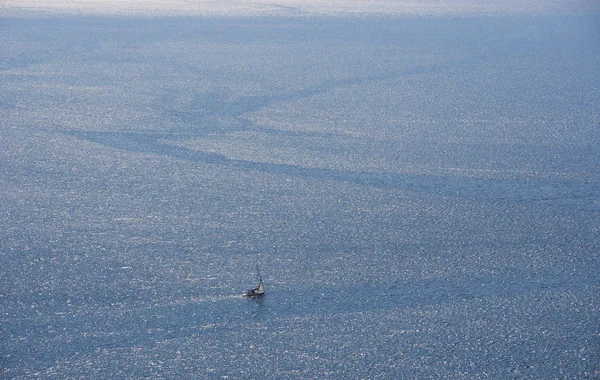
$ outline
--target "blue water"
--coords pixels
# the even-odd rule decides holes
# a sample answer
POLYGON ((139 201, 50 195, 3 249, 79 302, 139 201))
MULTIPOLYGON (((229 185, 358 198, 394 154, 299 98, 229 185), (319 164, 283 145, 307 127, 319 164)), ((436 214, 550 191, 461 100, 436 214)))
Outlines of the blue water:
POLYGON ((600 21, 596 14, 538 16, 347 18, 199 18, 5 17, 0 20, 0 362, 0 376, 7 378, 535 378, 596 378, 600 373, 600 21), (256 285, 255 264, 261 265, 267 294, 261 299, 242 299, 243 290, 256 285))

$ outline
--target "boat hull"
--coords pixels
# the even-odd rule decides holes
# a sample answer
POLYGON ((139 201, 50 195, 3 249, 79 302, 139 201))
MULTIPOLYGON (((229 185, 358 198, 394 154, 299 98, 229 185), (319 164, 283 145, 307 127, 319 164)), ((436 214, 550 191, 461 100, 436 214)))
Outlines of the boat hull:
POLYGON ((245 297, 250 297, 248 298, 259 297, 264 296, 265 292, 263 290, 262 292, 256 291, 248 291, 244 294, 242 295, 245 297))

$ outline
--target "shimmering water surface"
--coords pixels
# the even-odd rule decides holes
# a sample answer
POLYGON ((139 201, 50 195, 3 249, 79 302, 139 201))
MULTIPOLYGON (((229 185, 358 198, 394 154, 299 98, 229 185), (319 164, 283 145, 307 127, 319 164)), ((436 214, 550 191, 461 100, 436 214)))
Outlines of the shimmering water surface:
POLYGON ((600 19, 594 14, 539 16, 345 18, 247 18, 3 17, 0 23, 0 376, 8 378, 536 378, 596 378, 600 374, 600 19), (243 299, 239 294, 256 283, 255 264, 261 264, 267 295, 261 299, 243 299))

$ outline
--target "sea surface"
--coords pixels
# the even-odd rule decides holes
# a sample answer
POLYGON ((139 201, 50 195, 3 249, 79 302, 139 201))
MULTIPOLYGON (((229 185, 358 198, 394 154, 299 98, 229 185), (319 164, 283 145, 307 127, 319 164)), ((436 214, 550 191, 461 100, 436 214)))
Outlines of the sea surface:
POLYGON ((533 15, 349 17, 232 17, 4 16, 0 20, 0 378, 60 378, 403 379, 426 378, 511 379, 600 378, 600 16, 593 13, 533 15), (267 294, 258 300, 240 297, 244 290, 257 285, 255 265, 259 264, 267 294))

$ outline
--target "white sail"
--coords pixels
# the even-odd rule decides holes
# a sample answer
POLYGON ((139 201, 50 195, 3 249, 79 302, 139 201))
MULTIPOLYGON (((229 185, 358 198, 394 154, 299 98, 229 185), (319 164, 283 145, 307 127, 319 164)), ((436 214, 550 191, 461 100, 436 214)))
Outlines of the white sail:
POLYGON ((249 297, 255 297, 264 295, 264 287, 261 274, 258 265, 257 266, 257 273, 259 278, 259 282, 258 287, 252 289, 248 289, 244 295, 244 296, 249 297))

